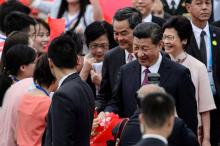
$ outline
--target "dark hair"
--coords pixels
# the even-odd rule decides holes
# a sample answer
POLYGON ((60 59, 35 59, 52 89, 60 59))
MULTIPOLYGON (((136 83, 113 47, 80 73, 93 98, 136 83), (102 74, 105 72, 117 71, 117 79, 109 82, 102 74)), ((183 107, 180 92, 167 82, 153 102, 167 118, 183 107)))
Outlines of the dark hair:
POLYGON ((70 40, 71 38, 74 43, 75 41, 76 48, 76 52, 78 55, 82 55, 83 51, 83 42, 79 33, 78 35, 76 32, 72 31, 67 31, 62 35, 67 35, 65 36, 70 37, 70 40))
POLYGON ((31 11, 30 8, 24 5, 20 2, 16 0, 10 0, 8 1, 3 3, 0 7, 0 30, 5 33, 5 27, 3 21, 4 23, 5 16, 9 14, 9 13, 13 11, 17 11, 22 12, 26 14, 30 14, 31 11))
POLYGON ((94 41, 100 37, 101 36, 105 34, 106 34, 107 37, 109 41, 110 46, 109 47, 109 48, 113 48, 117 46, 117 44, 114 39, 113 34, 113 29, 112 25, 105 21, 96 21, 87 26, 84 33, 86 41, 87 46, 89 46, 89 44, 93 41, 94 41))
POLYGON ((115 14, 113 18, 113 22, 114 20, 118 21, 122 21, 127 20, 130 28, 133 29, 137 26, 135 25, 137 25, 142 22, 142 14, 136 9, 132 7, 124 7, 126 8, 119 9, 115 14))
POLYGON ((43 19, 37 18, 36 19, 37 23, 41 25, 49 31, 50 34, 50 28, 47 22, 46 23, 43 19))
POLYGON ((189 45, 191 38, 192 32, 193 34, 192 27, 190 22, 191 21, 186 18, 187 17, 181 16, 174 16, 167 20, 168 21, 164 24, 163 28, 163 32, 166 30, 164 29, 171 28, 175 29, 181 41, 186 39, 187 41, 186 45, 183 46, 184 51, 189 45))
MULTIPOLYGON (((84 17, 84 15, 86 10, 86 8, 89 3, 89 1, 87 0, 79 0, 80 6, 80 11, 76 22, 73 27, 72 29, 71 27, 71 31, 75 30, 75 29, 78 25, 82 17, 84 17)), ((61 3, 61 5, 60 5, 58 13, 57 18, 59 18, 63 17, 64 12, 68 10, 68 4, 67 0, 62 0, 61 3)), ((87 25, 85 19, 86 18, 84 18, 84 23, 86 27, 87 25)))
POLYGON ((13 46, 17 45, 18 44, 29 45, 29 38, 28 34, 24 32, 15 31, 13 32, 6 38, 2 52, 0 64, 0 71, 4 70, 3 69, 4 64, 5 66, 5 55, 8 50, 13 46))
POLYGON ((3 98, 6 91, 11 85, 13 82, 12 77, 11 79, 10 75, 17 76, 18 73, 21 65, 27 65, 33 62, 35 62, 34 61, 36 57, 36 52, 31 48, 25 45, 23 45, 19 44, 12 47, 6 52, 5 57, 5 65, 3 68, 5 69, 1 72, 0 79, 0 104, 2 104, 3 98))
POLYGON ((55 77, 52 74, 49 66, 48 57, 46 53, 44 54, 42 54, 38 60, 36 64, 33 76, 35 82, 41 86, 43 85, 47 87, 48 87, 55 81, 55 77))
POLYGON ((8 35, 12 32, 15 31, 23 31, 28 32, 30 29, 29 25, 35 25, 36 23, 35 19, 31 17, 26 14, 21 12, 15 11, 16 12, 12 12, 7 15, 4 20, 5 34, 8 35))
POLYGON ((49 46, 48 51, 48 58, 50 58, 57 67, 62 68, 74 68, 77 64, 77 46, 75 42, 68 36, 64 34, 54 39, 49 46))
POLYGON ((191 4, 192 2, 192 0, 185 0, 185 3, 187 3, 191 4))
POLYGON ((153 128, 159 128, 163 127, 168 118, 175 114, 175 103, 173 97, 172 97, 169 95, 162 93, 154 93, 146 96, 145 96, 141 102, 141 111, 143 115, 145 123, 150 127, 153 128))
POLYGON ((157 24, 152 22, 143 22, 145 23, 138 24, 135 28, 133 32, 134 37, 141 38, 149 38, 151 39, 153 44, 158 45, 160 42, 162 38, 162 34, 163 35, 161 27, 157 24))

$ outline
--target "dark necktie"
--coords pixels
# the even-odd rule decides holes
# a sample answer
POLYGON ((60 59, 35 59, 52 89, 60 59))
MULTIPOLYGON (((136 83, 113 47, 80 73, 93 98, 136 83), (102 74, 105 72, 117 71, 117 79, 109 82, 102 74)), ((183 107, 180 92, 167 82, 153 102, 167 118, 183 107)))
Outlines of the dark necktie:
POLYGON ((200 35, 200 51, 202 59, 202 61, 206 66, 207 64, 207 58, 206 45, 204 35, 205 37, 206 33, 205 31, 202 31, 200 35))
POLYGON ((175 6, 176 4, 174 0, 171 0, 171 4, 172 8, 171 6, 172 14, 173 15, 175 15, 175 6))
POLYGON ((145 74, 144 79, 141 85, 142 86, 148 84, 148 78, 147 74, 151 72, 150 71, 147 67, 144 71, 145 74))

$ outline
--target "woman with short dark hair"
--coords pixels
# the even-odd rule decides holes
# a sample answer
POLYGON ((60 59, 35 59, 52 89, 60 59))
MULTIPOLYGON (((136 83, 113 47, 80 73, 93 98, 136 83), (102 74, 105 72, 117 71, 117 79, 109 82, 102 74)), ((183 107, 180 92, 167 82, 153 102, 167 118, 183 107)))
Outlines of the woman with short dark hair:
POLYGON ((165 52, 169 54, 170 58, 174 61, 183 65, 189 69, 191 73, 191 77, 196 90, 196 97, 198 109, 198 122, 199 120, 198 134, 199 142, 200 142, 202 146, 209 145, 210 145, 210 111, 215 109, 216 108, 213 97, 210 84, 207 70, 205 65, 201 62, 195 58, 185 52, 187 48, 191 47, 190 45, 189 47, 190 40, 192 33, 192 27, 190 22, 186 17, 180 16, 175 16, 177 17, 172 17, 164 24, 163 29, 164 33, 163 34, 163 39, 165 52))
POLYGON ((99 87, 101 82, 101 77, 102 61, 104 60, 104 56, 107 51, 112 47, 116 47, 117 45, 118 44, 114 41, 113 34, 113 30, 112 25, 108 23, 105 21, 97 21, 92 23, 91 23, 85 30, 84 34, 86 43, 88 47, 90 52, 89 54, 85 56, 84 60, 84 64, 82 69, 80 73, 80 75, 83 80, 87 80, 87 82, 91 87, 93 89, 94 95, 96 95, 96 91, 99 87))

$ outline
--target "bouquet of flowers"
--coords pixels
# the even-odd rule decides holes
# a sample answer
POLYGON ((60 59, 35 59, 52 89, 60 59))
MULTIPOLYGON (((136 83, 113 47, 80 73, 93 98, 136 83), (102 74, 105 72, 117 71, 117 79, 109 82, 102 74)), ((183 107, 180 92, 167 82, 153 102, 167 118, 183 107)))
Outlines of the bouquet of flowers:
POLYGON ((100 119, 98 127, 97 126, 94 130, 93 128, 93 133, 90 139, 90 146, 106 146, 106 141, 111 140, 115 139, 114 138, 112 134, 112 130, 118 123, 122 121, 122 119, 120 119, 118 115, 113 113, 109 113, 105 115, 105 117, 106 118, 100 119))

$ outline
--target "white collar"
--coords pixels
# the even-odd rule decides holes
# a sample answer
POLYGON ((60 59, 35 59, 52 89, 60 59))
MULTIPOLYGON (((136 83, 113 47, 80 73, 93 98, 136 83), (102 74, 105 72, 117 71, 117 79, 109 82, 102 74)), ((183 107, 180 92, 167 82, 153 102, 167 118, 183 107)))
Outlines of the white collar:
POLYGON ((204 29, 202 29, 194 25, 192 21, 191 22, 193 31, 196 38, 200 38, 200 35, 202 31, 205 31, 207 36, 210 37, 209 26, 208 21, 204 29))
POLYGON ((124 48, 125 52, 125 62, 128 63, 128 55, 131 54, 133 55, 133 59, 131 60, 135 60, 136 58, 134 54, 135 53, 130 53, 125 49, 124 48))
POLYGON ((76 72, 72 72, 64 76, 60 79, 58 84, 58 88, 62 85, 63 81, 69 76, 75 73, 76 72))
POLYGON ((149 15, 145 17, 142 21, 145 22, 152 22, 152 14, 149 14, 149 15))
MULTIPOLYGON (((158 73, 160 65, 162 61, 162 56, 163 55, 159 54, 159 58, 157 60, 155 64, 151 65, 148 69, 149 69, 151 73, 158 73)), ((141 72, 145 72, 143 71, 147 68, 145 66, 141 66, 141 72)))
POLYGON ((168 144, 168 142, 166 138, 160 135, 154 134, 145 134, 141 137, 144 139, 149 138, 153 138, 158 139, 162 141, 166 144, 168 144))

